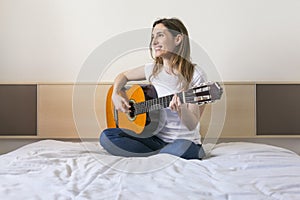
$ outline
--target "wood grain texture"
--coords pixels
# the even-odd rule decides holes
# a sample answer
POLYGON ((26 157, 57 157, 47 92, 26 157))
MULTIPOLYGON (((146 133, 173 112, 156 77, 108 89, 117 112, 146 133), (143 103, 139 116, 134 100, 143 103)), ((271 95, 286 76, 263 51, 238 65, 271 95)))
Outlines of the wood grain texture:
MULTIPOLYGON (((255 133, 255 84, 241 84, 243 85, 235 84, 225 84, 224 88, 225 94, 221 100, 222 101, 226 101, 226 115, 224 124, 223 129, 221 133, 221 138, 251 138, 256 136, 255 133)), ((206 134, 209 127, 214 125, 210 120, 212 115, 211 108, 214 105, 207 105, 203 114, 201 118, 201 134, 204 138, 206 134)))
POLYGON ((46 138, 92 138, 99 137, 100 131, 106 127, 105 120, 106 122, 105 109, 105 98, 109 85, 56 85, 39 85, 38 91, 38 133, 39 137, 46 138), (77 88, 80 92, 80 95, 74 96, 74 92, 77 88))

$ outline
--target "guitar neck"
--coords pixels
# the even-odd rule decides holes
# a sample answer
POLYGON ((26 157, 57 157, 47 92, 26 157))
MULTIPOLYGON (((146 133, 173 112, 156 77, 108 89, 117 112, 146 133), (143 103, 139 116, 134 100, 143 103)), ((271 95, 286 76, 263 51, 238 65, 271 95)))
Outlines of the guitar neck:
MULTIPOLYGON (((156 98, 144 101, 145 102, 135 103, 134 105, 136 114, 140 114, 156 110, 158 110, 169 107, 169 105, 174 95, 172 94, 173 95, 169 95, 158 98, 156 98)), ((183 93, 179 93, 177 94, 179 97, 181 102, 184 102, 183 93)))
MULTIPOLYGON (((211 82, 207 82, 199 85, 190 89, 189 90, 178 93, 177 94, 179 98, 182 103, 189 103, 201 105, 207 103, 209 103, 221 98, 221 96, 223 92, 223 90, 218 83, 211 82)), ((165 96, 158 98, 156 98, 133 104, 135 114, 140 114, 152 111, 161 109, 166 108, 168 107, 174 95, 173 94, 171 95, 165 96)))

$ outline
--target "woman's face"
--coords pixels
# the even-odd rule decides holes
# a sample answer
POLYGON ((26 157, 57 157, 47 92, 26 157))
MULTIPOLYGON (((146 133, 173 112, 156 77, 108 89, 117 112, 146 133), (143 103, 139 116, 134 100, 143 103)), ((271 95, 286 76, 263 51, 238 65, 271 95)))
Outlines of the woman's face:
POLYGON ((154 55, 156 58, 159 57, 163 57, 167 58, 171 51, 173 53, 176 46, 176 39, 171 33, 162 23, 158 24, 153 28, 152 35, 152 43, 151 43, 153 51, 154 51, 154 55))

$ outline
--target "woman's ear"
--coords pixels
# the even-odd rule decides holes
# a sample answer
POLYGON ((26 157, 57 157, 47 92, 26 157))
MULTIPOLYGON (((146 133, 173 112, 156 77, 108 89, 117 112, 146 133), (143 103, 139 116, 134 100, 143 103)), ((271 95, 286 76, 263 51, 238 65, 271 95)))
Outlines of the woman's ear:
POLYGON ((178 34, 175 38, 175 43, 177 47, 180 43, 181 43, 183 39, 183 35, 182 34, 178 34))

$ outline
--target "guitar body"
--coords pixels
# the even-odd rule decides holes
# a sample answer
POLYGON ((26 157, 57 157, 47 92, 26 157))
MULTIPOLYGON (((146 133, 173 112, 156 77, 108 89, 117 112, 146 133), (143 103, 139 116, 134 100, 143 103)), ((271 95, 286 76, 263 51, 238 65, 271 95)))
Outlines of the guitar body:
MULTIPOLYGON (((106 103, 106 108, 107 128, 121 128, 123 129, 130 134, 139 135, 142 137, 148 137, 152 135, 157 130, 159 122, 159 118, 160 114, 159 110, 144 113, 136 115, 133 113, 125 113, 115 110, 112 100, 112 96, 113 86, 109 89, 107 96, 106 103)), ((134 85, 129 88, 125 88, 125 94, 129 100, 129 104, 138 103, 157 98, 157 94, 154 86, 150 85, 134 85)))

